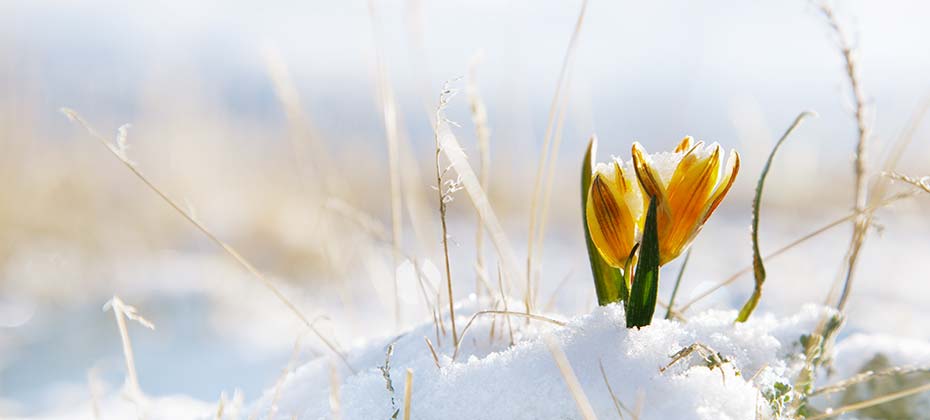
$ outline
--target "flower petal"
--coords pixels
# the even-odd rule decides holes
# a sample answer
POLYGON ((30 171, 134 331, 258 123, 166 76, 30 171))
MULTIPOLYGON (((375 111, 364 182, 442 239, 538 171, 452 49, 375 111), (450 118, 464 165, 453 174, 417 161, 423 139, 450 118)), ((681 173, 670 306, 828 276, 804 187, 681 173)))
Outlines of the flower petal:
POLYGON ((705 222, 715 210, 722 201, 725 196, 734 182, 740 166, 739 154, 735 150, 731 150, 724 172, 724 177, 720 182, 716 190, 712 195, 708 206, 704 213, 701 223, 705 222))
POLYGON ((680 153, 687 152, 692 149, 693 143, 693 138, 690 136, 686 136, 677 146, 674 151, 676 153, 680 153))
MULTIPOLYGON (((650 197, 657 197, 659 201, 658 206, 666 215, 670 215, 670 209, 668 205, 668 200, 666 188, 659 174, 652 165, 651 158, 639 142, 634 142, 632 148, 632 154, 635 172, 645 194, 650 197)), ((644 199, 644 206, 648 206, 649 202, 644 199)))
POLYGON ((667 187, 671 217, 659 217, 660 245, 662 249, 662 262, 664 263, 676 257, 686 248, 703 224, 705 214, 720 175, 720 145, 714 145, 711 154, 705 157, 700 157, 697 152, 703 151, 700 144, 695 146, 682 158, 667 187))
MULTIPOLYGON (((637 222, 626 204, 622 189, 627 181, 622 173, 618 171, 615 179, 609 179, 607 175, 602 172, 596 172, 591 185, 586 208, 586 216, 591 238, 606 262, 612 266, 622 268, 635 241, 636 229, 637 222)), ((629 192, 629 184, 625 185, 629 192)))

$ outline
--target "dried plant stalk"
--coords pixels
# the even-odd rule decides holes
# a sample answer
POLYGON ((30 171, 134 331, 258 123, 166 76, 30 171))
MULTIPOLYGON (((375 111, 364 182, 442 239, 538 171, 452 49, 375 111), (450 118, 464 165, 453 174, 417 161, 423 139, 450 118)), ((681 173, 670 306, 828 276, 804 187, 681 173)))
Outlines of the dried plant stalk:
POLYGON ((112 310, 119 330, 127 372, 125 384, 126 390, 131 400, 138 405, 146 398, 139 385, 137 373, 134 360, 134 355, 125 319, 128 318, 137 322, 147 328, 154 329, 154 325, 137 313, 135 308, 124 303, 119 297, 114 295, 111 299, 104 304, 103 311, 112 310))
POLYGON ((399 162, 399 135, 396 102, 389 79, 380 43, 382 32, 374 0, 369 0, 369 11, 372 22, 376 57, 376 67, 378 94, 381 103, 387 143, 391 205, 392 245, 394 268, 393 282, 394 300, 394 313, 396 326, 400 326, 400 303, 398 281, 396 274, 396 269, 400 263, 400 252, 403 232, 402 225, 403 220, 401 186, 399 162))
MULTIPOLYGON (((489 139, 490 133, 487 120, 487 110, 478 90, 476 81, 477 73, 477 65, 481 57, 480 53, 472 57, 469 64, 466 93, 470 107, 472 119, 475 126, 479 156, 479 182, 486 194, 489 190, 490 170, 490 146, 489 139)), ((481 297, 481 284, 482 276, 486 277, 487 271, 484 259, 483 242, 484 229, 478 213, 479 223, 476 230, 475 242, 476 252, 476 296, 481 297)), ((489 288, 488 294, 492 293, 489 288)))
MULTIPOLYGON (((440 215, 443 251, 451 324, 454 345, 457 346, 459 342, 455 320, 453 289, 452 283, 448 241, 449 237, 446 218, 447 212, 447 204, 452 201, 453 194, 460 188, 457 181, 444 180, 444 176, 451 167, 443 169, 441 162, 443 151, 438 129, 435 133, 435 152, 436 188, 440 215)), ((440 94, 439 105, 437 109, 437 121, 441 119, 443 111, 457 91, 450 89, 448 81, 440 94)))
POLYGON ((855 107, 854 115, 857 125, 858 135, 856 145, 854 168, 854 207, 857 213, 854 223, 854 230, 846 257, 847 266, 842 291, 836 305, 841 312, 845 309, 854 279, 858 258, 872 219, 872 213, 867 211, 868 195, 869 169, 867 163, 867 148, 871 130, 866 121, 866 100, 858 74, 858 65, 855 52, 843 28, 840 24, 831 6, 825 2, 820 4, 820 9, 827 19, 829 25, 836 35, 838 39, 840 50, 844 60, 846 74, 849 80, 855 107))
POLYGON ((413 372, 410 368, 406 368, 406 373, 404 393, 404 411, 403 420, 410 420, 411 416, 412 391, 413 379, 413 372))
POLYGON ((559 369, 575 401, 582 416, 586 420, 596 420, 597 417, 581 385, 564 352, 556 341, 550 335, 544 335, 543 338, 559 369))
POLYGON ((542 226, 537 226, 537 216, 545 220, 554 173, 556 156, 561 138, 561 127, 567 105, 567 94, 571 65, 585 14, 587 4, 587 0, 582 0, 580 12, 565 55, 560 72, 558 85, 550 107, 544 139, 543 147, 538 164, 531 203, 527 245, 525 305, 527 314, 532 311, 532 283, 534 251, 538 241, 540 246, 544 235, 542 226), (539 207, 540 203, 540 196, 544 182, 544 170, 549 167, 548 176, 545 183, 547 187, 541 212, 539 207), (556 137, 555 144, 553 143, 554 132, 556 137))
POLYGON ((125 134, 121 128, 120 141, 113 145, 102 136, 76 112, 67 108, 60 109, 72 122, 76 122, 87 131, 89 135, 98 141, 141 181, 152 191, 211 241, 218 246, 238 264, 271 291, 276 298, 282 303, 333 352, 337 355, 351 372, 355 373, 354 369, 349 363, 345 355, 339 350, 335 343, 322 334, 308 318, 269 280, 234 248, 216 236, 191 214, 148 179, 126 155, 125 144, 125 134))

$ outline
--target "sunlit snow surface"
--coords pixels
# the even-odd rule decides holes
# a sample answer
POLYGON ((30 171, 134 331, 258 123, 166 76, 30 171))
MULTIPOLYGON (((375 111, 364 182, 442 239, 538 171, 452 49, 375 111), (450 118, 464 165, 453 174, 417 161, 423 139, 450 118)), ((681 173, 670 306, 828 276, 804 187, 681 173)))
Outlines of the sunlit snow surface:
MULTIPOLYGON (((337 394, 329 390, 332 361, 324 358, 305 365, 288 377, 277 397, 271 389, 248 410, 261 417, 271 413, 287 418, 294 415, 302 419, 331 418, 336 408, 344 419, 389 418, 394 410, 384 377, 378 367, 384 364, 386 345, 395 343, 390 372, 397 406, 402 406, 406 368, 413 370, 412 418, 479 419, 574 419, 582 417, 541 334, 550 334, 562 348, 599 418, 615 418, 615 408, 600 370, 601 363, 617 398, 628 408, 641 407, 641 419, 753 419, 757 412, 769 412, 761 393, 777 381, 792 383, 797 373, 800 335, 810 332, 828 311, 809 305, 796 315, 782 318, 761 314, 745 324, 733 324, 736 311, 708 311, 692 317, 687 323, 659 320, 640 330, 626 330, 622 310, 618 305, 595 309, 591 314, 574 317, 563 328, 540 323, 541 328, 526 328, 526 321, 514 321, 524 339, 509 349, 506 337, 489 340, 490 317, 475 322, 465 339, 464 351, 453 363, 448 344, 442 349, 438 369, 423 339, 434 335, 432 324, 423 325, 395 338, 379 340, 352 352, 351 362, 361 372, 344 379, 337 394), (728 360, 721 369, 710 370, 697 353, 660 372, 672 360, 669 356, 694 343, 704 344, 728 360), (330 395, 339 395, 339 403, 331 401, 330 395)), ((895 349, 892 339, 884 347, 859 334, 839 344, 840 354, 851 354, 850 367, 840 369, 852 374, 865 354, 862 350, 881 351, 895 349)), ((885 354, 898 364, 912 364, 930 361, 930 344, 912 341, 907 349, 885 354)))

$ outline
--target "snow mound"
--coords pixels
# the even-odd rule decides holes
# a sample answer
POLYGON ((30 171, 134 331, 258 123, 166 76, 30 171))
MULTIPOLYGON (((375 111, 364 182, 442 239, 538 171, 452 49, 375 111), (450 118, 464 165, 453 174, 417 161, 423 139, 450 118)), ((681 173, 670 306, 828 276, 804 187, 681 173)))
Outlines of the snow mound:
MULTIPOLYGON (((759 314, 747 323, 735 324, 736 311, 708 311, 690 318, 686 323, 656 319, 650 326, 637 330, 626 329, 622 307, 614 304, 572 319, 560 326, 512 317, 516 344, 511 347, 503 317, 478 316, 465 337, 458 357, 452 361, 451 335, 447 334, 440 345, 436 343, 435 326, 430 322, 392 339, 383 340, 351 351, 349 361, 358 372, 337 380, 333 374, 337 361, 319 358, 290 374, 280 386, 267 391, 249 410, 260 419, 271 417, 309 419, 334 418, 336 411, 342 420, 388 418, 403 408, 406 370, 413 371, 411 419, 579 419, 583 418, 543 336, 547 335, 563 350, 597 416, 601 418, 617 418, 616 407, 605 382, 605 376, 619 402, 630 411, 639 411, 641 419, 755 419, 758 413, 769 413, 768 404, 763 396, 776 382, 791 383, 800 349, 799 337, 812 331, 827 309, 809 305, 795 316, 780 319, 759 314), (702 348, 672 364, 672 355, 698 342, 702 348), (388 344, 394 343, 388 374, 383 371, 388 344), (439 355, 437 365, 423 337, 430 337, 439 355), (705 354, 717 354, 724 363, 708 363, 700 354, 702 349, 705 354), (496 338, 491 337, 491 329, 496 328, 496 338), (394 391, 388 390, 387 375, 394 391)), ((459 319, 459 331, 467 320, 459 319)))

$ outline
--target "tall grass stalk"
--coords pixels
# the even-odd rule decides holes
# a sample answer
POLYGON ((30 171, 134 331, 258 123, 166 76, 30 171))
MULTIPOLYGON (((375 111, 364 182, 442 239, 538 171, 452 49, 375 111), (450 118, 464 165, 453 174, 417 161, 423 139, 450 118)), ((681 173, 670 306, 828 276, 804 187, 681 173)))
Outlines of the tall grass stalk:
POLYGON ((407 367, 405 377, 404 395, 403 414, 403 420, 410 420, 411 418, 412 389, 413 383, 413 370, 407 367))
POLYGON ((853 97, 855 109, 854 113, 857 129, 857 136, 854 165, 854 209, 858 214, 855 219, 853 233, 845 260, 847 264, 842 290, 836 306, 840 312, 844 312, 853 285, 858 258, 872 219, 872 213, 867 211, 869 178, 870 174, 867 159, 868 144, 870 139, 871 129, 866 120, 866 99, 858 74, 858 64, 855 51, 844 29, 840 24, 831 6, 827 2, 823 2, 819 5, 821 11, 827 19, 829 25, 836 35, 845 65, 845 71, 850 84, 850 89, 853 97))
POLYGON ((111 299, 104 304, 103 310, 112 310, 117 324, 121 339, 122 347, 127 371, 125 383, 126 391, 132 401, 138 406, 145 400, 145 396, 139 385, 137 372, 134 360, 134 355, 126 323, 126 318, 136 321, 141 325, 150 329, 154 329, 154 325, 137 313, 135 308, 124 303, 119 297, 114 295, 111 299))
MULTIPOLYGON (((169 196, 146 177, 136 165, 127 156, 124 141, 119 141, 115 144, 111 143, 102 136, 87 122, 73 110, 66 108, 60 109, 72 122, 76 122, 93 138, 99 142, 145 185, 212 242, 219 247, 239 265, 265 286, 287 308, 333 352, 339 357, 344 364, 351 372, 355 373, 355 369, 349 363, 346 357, 338 348, 334 342, 321 333, 311 321, 268 279, 233 247, 216 236, 192 214, 169 196)), ((120 139, 125 137, 121 134, 120 139)))
MULTIPOLYGON (((505 292, 504 293, 503 278, 502 280, 503 274, 500 265, 498 265, 498 283, 500 296, 503 306, 505 312, 510 312, 508 306, 507 298, 505 292)), ((508 329, 509 337, 509 343, 511 347, 515 344, 514 338, 512 324, 510 316, 506 316, 506 320, 508 329)))
POLYGON ((587 0, 582 0, 580 11, 561 67, 558 84, 550 108, 544 138, 543 146, 537 168, 531 202, 527 245, 525 306, 527 313, 532 312, 532 279, 534 271, 533 259, 536 247, 541 245, 544 234, 542 224, 537 227, 537 218, 545 219, 544 215, 548 212, 547 208, 554 174, 556 157, 561 139, 561 127, 568 101, 568 90, 570 70, 585 14, 587 4, 587 0), (544 182, 544 170, 548 168, 548 175, 545 182, 546 188, 545 199, 540 203, 540 196, 544 182), (553 143, 554 132, 557 138, 553 143))
MULTIPOLYGON (((482 189, 489 194, 490 168, 490 131, 488 127, 487 111, 477 86, 477 67, 482 57, 481 51, 474 55, 469 62, 466 92, 473 123, 475 127, 479 157, 479 181, 482 189)), ((480 221, 477 225, 475 238, 476 260, 476 279, 475 292, 477 297, 481 298, 481 280, 487 277, 487 269, 484 259, 483 240, 484 230, 480 214, 476 214, 480 221)), ((487 289, 489 296, 492 290, 487 289)))
POLYGON ((494 247, 505 276, 504 281, 523 278, 518 260, 502 227, 475 173, 450 127, 450 122, 446 120, 443 114, 439 113, 436 126, 437 139, 443 152, 451 164, 450 167, 457 173, 458 179, 476 209, 494 247))
POLYGON ((300 334, 295 340, 290 358, 286 366, 282 370, 275 384, 271 400, 266 418, 272 419, 276 417, 278 409, 277 404, 282 390, 288 374, 296 368, 299 358, 303 334, 300 334))
POLYGON ((390 82, 383 52, 383 47, 380 42, 384 37, 374 0, 369 0, 369 13, 371 18, 376 67, 378 95, 382 108, 382 115, 385 128, 388 156, 392 236, 392 248, 394 273, 393 278, 395 326, 400 326, 400 303, 398 283, 396 269, 400 263, 400 252, 402 240, 402 219, 403 221, 400 171, 399 164, 399 136, 397 110, 396 102, 390 82))
MULTIPOLYGON (((447 286, 449 308, 454 346, 459 343, 455 320, 453 289, 451 274, 451 266, 449 254, 449 235, 447 227, 447 204, 453 200, 453 194, 461 188, 457 180, 448 180, 444 178, 451 168, 451 166, 445 168, 441 165, 443 150, 438 130, 435 133, 435 158, 436 184, 435 188, 437 192, 441 226, 443 253, 447 286)), ((439 104, 436 112, 438 122, 444 111, 452 97, 456 94, 455 90, 450 88, 447 81, 439 97, 439 104)))
POLYGON ((577 376, 572 368, 568 359, 564 352, 556 341, 549 335, 544 335, 543 339, 559 369, 565 382, 569 389, 584 420, 596 420, 597 417, 591 404, 585 393, 577 376))

